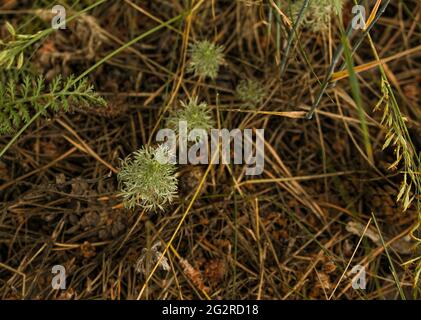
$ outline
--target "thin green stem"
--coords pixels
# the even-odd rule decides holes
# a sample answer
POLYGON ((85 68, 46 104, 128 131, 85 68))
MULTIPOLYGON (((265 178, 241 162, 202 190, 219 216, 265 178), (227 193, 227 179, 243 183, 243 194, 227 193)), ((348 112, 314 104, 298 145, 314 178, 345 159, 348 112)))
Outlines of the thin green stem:
POLYGON ((46 111, 50 104, 47 104, 40 110, 23 126, 14 136, 0 152, 0 159, 4 154, 16 141, 25 130, 37 119, 40 115, 46 111))

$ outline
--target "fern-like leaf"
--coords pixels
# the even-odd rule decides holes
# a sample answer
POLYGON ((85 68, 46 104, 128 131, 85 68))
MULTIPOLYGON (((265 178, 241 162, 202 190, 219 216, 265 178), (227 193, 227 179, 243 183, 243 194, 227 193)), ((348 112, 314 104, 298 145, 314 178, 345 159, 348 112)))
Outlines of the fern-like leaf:
POLYGON ((5 87, 0 86, 0 134, 6 134, 11 133, 20 127, 21 125, 29 122, 33 113, 41 112, 45 115, 49 109, 55 112, 68 111, 70 105, 79 106, 104 105, 105 101, 95 93, 92 86, 85 79, 75 82, 75 77, 70 77, 64 80, 60 76, 52 80, 46 91, 45 80, 40 76, 34 81, 30 75, 25 75, 22 77, 16 76, 9 79, 5 87))

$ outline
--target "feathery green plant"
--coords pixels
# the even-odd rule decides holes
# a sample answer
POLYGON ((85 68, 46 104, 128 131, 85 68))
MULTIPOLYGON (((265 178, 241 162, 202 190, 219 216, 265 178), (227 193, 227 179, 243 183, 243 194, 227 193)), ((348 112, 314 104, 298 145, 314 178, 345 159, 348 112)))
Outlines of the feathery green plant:
POLYGON ((190 50, 191 59, 188 66, 188 71, 193 72, 197 76, 208 77, 214 79, 218 76, 219 67, 225 63, 223 51, 224 50, 223 46, 219 46, 207 40, 203 40, 205 41, 200 41, 191 45, 190 50))
POLYGON ((245 80, 241 80, 236 88, 236 94, 237 98, 243 102, 243 106, 247 108, 256 108, 260 104, 261 104, 266 94, 266 90, 264 88, 263 84, 258 81, 249 79, 245 80))
POLYGON ((170 150, 165 145, 160 145, 155 148, 146 146, 135 152, 131 155, 121 162, 121 168, 117 176, 125 207, 132 208, 139 206, 148 211, 157 209, 164 210, 164 206, 171 203, 175 197, 177 192, 177 179, 175 175, 176 166, 168 161, 171 157, 170 150))
POLYGON ((214 127, 214 122, 211 111, 208 106, 206 102, 197 103, 199 98, 195 97, 190 99, 188 103, 180 101, 181 105, 181 109, 176 110, 171 113, 168 118, 166 123, 168 127, 178 133, 179 123, 181 121, 187 122, 187 129, 189 132, 194 129, 199 129, 208 130, 214 127))
POLYGON ((382 104, 384 109, 381 124, 387 128, 387 132, 383 149, 393 145, 396 156, 395 162, 390 165, 390 169, 397 167, 399 163, 403 162, 404 170, 403 175, 403 179, 399 193, 397 197, 397 201, 402 201, 403 209, 406 210, 417 196, 421 194, 421 179, 419 173, 421 169, 420 159, 410 137, 402 115, 395 99, 391 88, 388 82, 382 76, 382 82, 381 87, 383 95, 381 99, 373 110, 378 110, 382 104))
POLYGON ((31 114, 39 112, 44 115, 50 110, 55 112, 62 111, 68 111, 70 105, 84 106, 88 107, 92 104, 96 106, 105 104, 104 100, 94 92, 93 86, 89 85, 85 78, 75 83, 73 75, 64 80, 59 76, 53 79, 47 88, 42 76, 33 81, 30 75, 25 75, 21 77, 17 76, 9 78, 5 86, 0 86, 0 134, 12 133, 23 124, 27 124, 31 119, 31 114))
MULTIPOLYGON (((303 21, 303 25, 314 31, 322 31, 326 30, 329 26, 331 19, 333 15, 341 15, 342 11, 344 0, 312 0, 309 2, 309 6, 305 13, 303 21)), ((292 3, 287 11, 295 21, 303 5, 304 0, 298 0, 292 3)))

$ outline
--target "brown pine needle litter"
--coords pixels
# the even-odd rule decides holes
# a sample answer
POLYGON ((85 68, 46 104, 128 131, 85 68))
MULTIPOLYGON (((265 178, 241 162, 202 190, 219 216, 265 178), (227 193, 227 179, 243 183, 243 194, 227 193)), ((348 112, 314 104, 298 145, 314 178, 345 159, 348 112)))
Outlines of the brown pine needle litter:
POLYGON ((66 29, 52 28, 53 13, 45 1, 0 1, 0 299, 167 299, 240 300, 323 299, 421 299, 421 59, 421 2, 417 0, 398 1, 310 0, 131 1, 89 0, 60 2, 66 11, 66 29), (175 151, 158 138, 163 129, 173 129, 177 143, 184 140, 180 121, 203 131, 192 134, 185 147, 203 146, 189 153, 196 161, 181 162, 183 145, 177 144, 175 151), (51 286, 54 266, 65 268, 66 288, 57 290, 51 286), (353 28, 355 4, 365 5, 365 27, 353 28), (211 133, 225 129, 232 134, 228 149, 221 138, 212 146, 211 133), (257 159, 262 149, 264 165, 255 176, 246 160, 257 159), (354 287, 361 274, 365 275, 365 289, 354 287), (243 139, 240 151, 236 150, 236 131, 243 139))

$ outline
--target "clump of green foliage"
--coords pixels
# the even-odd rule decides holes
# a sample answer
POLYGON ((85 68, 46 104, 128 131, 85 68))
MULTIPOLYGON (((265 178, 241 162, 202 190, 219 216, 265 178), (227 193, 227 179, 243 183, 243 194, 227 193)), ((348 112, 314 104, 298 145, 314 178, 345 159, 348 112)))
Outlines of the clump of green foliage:
POLYGON ((247 80, 241 80, 236 88, 236 94, 237 98, 243 102, 243 106, 249 108, 255 108, 262 103, 266 94, 266 91, 263 85, 258 81, 249 79, 247 80))
POLYGON ((188 66, 188 71, 193 72, 197 76, 208 77, 214 79, 218 76, 219 67, 225 63, 224 56, 223 52, 224 48, 213 43, 207 40, 203 40, 191 45, 190 50, 191 59, 188 66))
POLYGON ((126 208, 134 208, 137 206, 141 207, 148 211, 157 209, 164 210, 165 205, 172 203, 177 193, 177 179, 175 175, 176 165, 170 162, 171 155, 168 147, 161 145, 155 148, 146 146, 135 152, 131 155, 121 162, 121 168, 117 176, 122 196, 124 200, 124 204, 126 208))
POLYGON ((190 131, 194 129, 202 129, 207 131, 214 127, 214 123, 211 110, 208 106, 206 102, 197 103, 199 98, 195 97, 190 99, 188 103, 180 100, 181 108, 173 111, 169 116, 167 120, 167 124, 168 128, 172 129, 178 133, 179 126, 179 122, 184 121, 187 123, 187 130, 190 131))
POLYGON ((59 76, 53 79, 47 87, 45 81, 42 77, 34 78, 33 76, 26 74, 27 75, 10 77, 4 86, 0 84, 0 134, 5 134, 13 132, 20 127, 22 123, 25 124, 29 122, 33 114, 39 112, 44 115, 50 110, 55 112, 62 111, 68 111, 71 105, 84 106, 88 107, 92 105, 96 106, 105 104, 103 98, 96 94, 93 87, 84 79, 78 81, 72 76, 64 80, 59 76))
MULTIPOLYGON (((311 30, 318 31, 324 31, 328 29, 333 15, 342 15, 342 7, 345 0, 310 0, 304 16, 303 22, 302 22, 304 26, 311 30)), ((305 0, 298 0, 291 4, 287 11, 295 22, 303 5, 305 0)))

